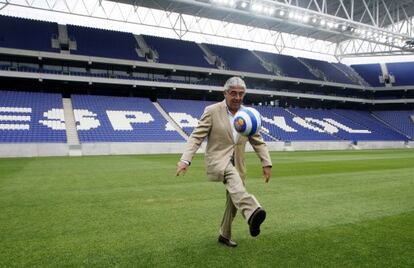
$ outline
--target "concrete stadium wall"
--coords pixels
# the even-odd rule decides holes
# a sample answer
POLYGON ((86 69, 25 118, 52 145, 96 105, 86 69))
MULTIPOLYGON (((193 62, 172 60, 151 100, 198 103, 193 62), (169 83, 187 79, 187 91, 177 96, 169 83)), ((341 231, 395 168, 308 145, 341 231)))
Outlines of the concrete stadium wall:
POLYGON ((286 143, 285 146, 285 150, 289 151, 290 150, 294 151, 299 150, 342 150, 351 149, 352 147, 352 143, 348 141, 312 141, 313 142, 305 141, 294 141, 296 142, 286 143))
POLYGON ((21 143, 19 144, 0 144, 0 157, 27 157, 50 156, 68 156, 69 154, 68 145, 61 143, 29 143, 25 144, 21 143))
MULTIPOLYGON (((174 143, 147 143, 137 142, 135 143, 85 143, 81 145, 79 154, 71 154, 70 148, 67 144, 53 143, 47 143, 9 144, 0 144, 0 157, 28 157, 51 156, 86 155, 116 155, 139 154, 168 154, 172 153, 181 154, 185 148, 185 143, 180 142, 174 143)), ((336 150, 359 149, 374 149, 397 148, 414 148, 414 141, 407 142, 399 141, 369 141, 359 142, 355 147, 350 141, 326 141, 328 142, 316 141, 309 142, 303 141, 287 142, 277 141, 277 142, 267 142, 270 151, 286 151, 317 150, 336 150)), ((250 152, 254 151, 250 144, 246 144, 246 151, 250 152)), ((205 149, 205 142, 198 151, 198 153, 203 153, 205 149)))
POLYGON ((174 153, 181 153, 184 151, 185 143, 178 142, 176 143, 154 143, 132 142, 116 142, 114 143, 86 143, 82 144, 82 155, 110 155, 133 154, 151 154, 174 153))
POLYGON ((357 147, 360 149, 378 149, 397 148, 406 148, 406 143, 403 141, 360 141, 357 143, 357 147))
POLYGON ((407 144, 407 148, 414 148, 414 141, 408 141, 407 144))

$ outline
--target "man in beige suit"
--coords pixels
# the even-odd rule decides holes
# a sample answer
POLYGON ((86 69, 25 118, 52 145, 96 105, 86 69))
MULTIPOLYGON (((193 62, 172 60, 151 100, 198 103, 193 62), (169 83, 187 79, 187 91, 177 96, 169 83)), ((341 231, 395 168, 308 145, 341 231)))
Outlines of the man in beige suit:
POLYGON ((233 77, 228 79, 224 86, 224 94, 225 100, 207 107, 193 132, 187 142, 186 149, 177 165, 176 176, 186 172, 194 155, 205 138, 208 139, 205 156, 205 161, 208 179, 212 181, 220 181, 224 183, 226 190, 227 201, 224 215, 222 221, 218 241, 226 246, 233 247, 238 246, 231 238, 231 226, 234 218, 238 210, 239 210, 249 226, 251 236, 257 236, 260 232, 260 226, 265 219, 266 213, 254 196, 250 194, 246 191, 244 181, 246 177, 245 154, 245 146, 247 141, 249 141, 261 161, 263 169, 263 174, 266 184, 269 180, 271 175, 271 170, 272 164, 267 147, 260 134, 258 133, 249 137, 242 136, 237 133, 233 125, 233 120, 234 116, 241 106, 246 90, 245 82, 239 77, 233 77))

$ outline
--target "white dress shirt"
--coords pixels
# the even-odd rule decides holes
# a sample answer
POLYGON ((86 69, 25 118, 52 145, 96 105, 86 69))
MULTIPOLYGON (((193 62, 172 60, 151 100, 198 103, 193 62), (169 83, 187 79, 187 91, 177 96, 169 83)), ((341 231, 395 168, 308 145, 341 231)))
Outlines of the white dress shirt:
POLYGON ((228 115, 228 118, 231 126, 233 137, 234 144, 235 142, 236 144, 239 137, 239 133, 236 130, 234 126, 234 116, 228 108, 227 104, 226 107, 228 115))

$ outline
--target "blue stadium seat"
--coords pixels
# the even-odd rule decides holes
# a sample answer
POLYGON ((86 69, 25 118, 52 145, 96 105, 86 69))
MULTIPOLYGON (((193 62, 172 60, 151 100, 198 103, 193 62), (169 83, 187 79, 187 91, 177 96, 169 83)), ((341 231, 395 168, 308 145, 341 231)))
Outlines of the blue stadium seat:
MULTIPOLYGON (((348 110, 336 109, 331 110, 337 114, 349 119, 361 126, 365 127, 371 131, 373 135, 369 135, 366 140, 391 141, 403 141, 407 140, 407 137, 393 130, 378 120, 374 117, 370 113, 366 111, 348 110)), ((358 135, 355 139, 362 140, 358 135)))
POLYGON ((379 64, 358 64, 356 65, 351 65, 352 68, 366 81, 372 86, 375 87, 385 86, 385 84, 380 82, 379 78, 382 74, 381 68, 379 64))
POLYGON ((209 49, 216 55, 223 59, 225 62, 226 67, 230 70, 246 72, 258 73, 265 74, 272 74, 264 68, 261 64, 260 60, 255 56, 254 56, 252 52, 246 49, 237 48, 231 47, 220 46, 218 45, 206 44, 209 49))
POLYGON ((351 80, 343 73, 336 68, 330 63, 325 61, 321 61, 312 59, 300 58, 304 61, 310 65, 314 68, 318 69, 324 73, 329 81, 333 82, 351 84, 355 84, 357 83, 351 80))
POLYGON ((215 66, 208 63, 204 57, 204 54, 200 47, 194 42, 179 40, 171 39, 167 38, 143 35, 144 39, 148 45, 148 46, 157 51, 159 55, 158 62, 162 63, 182 65, 203 67, 208 68, 216 68, 215 66))
POLYGON ((52 45, 51 38, 58 35, 58 28, 57 23, 46 22, 29 19, 18 18, 0 15, 0 47, 14 48, 19 49, 35 50, 51 52, 59 52, 59 49, 52 48, 51 43, 52 45))
POLYGON ((306 66, 305 66, 299 61, 294 57, 285 55, 269 53, 266 52, 256 51, 260 56, 268 62, 272 63, 278 67, 284 76, 300 78, 304 79, 321 80, 316 77, 310 72, 306 66))
POLYGON ((369 84, 353 69, 349 66, 341 63, 330 63, 336 66, 339 69, 346 73, 348 77, 356 83, 359 84, 363 86, 369 86, 369 84))
POLYGON ((395 81, 394 85, 399 86, 410 85, 414 85, 414 62, 402 62, 398 63, 387 63, 387 68, 390 75, 394 75, 395 79, 395 81))
POLYGON ((414 111, 410 110, 402 110, 400 111, 378 111, 372 112, 373 115, 378 117, 381 121, 382 120, 402 133, 406 135, 412 140, 414 139, 414 123, 412 119, 412 116, 414 116, 414 111))
POLYGON ((71 25, 67 25, 68 34, 70 38, 76 40, 77 46, 76 50, 71 51, 72 54, 76 54, 93 56, 113 58, 132 60, 146 60, 143 58, 139 57, 135 50, 137 47, 136 41, 132 34, 129 33, 91 28, 71 25))

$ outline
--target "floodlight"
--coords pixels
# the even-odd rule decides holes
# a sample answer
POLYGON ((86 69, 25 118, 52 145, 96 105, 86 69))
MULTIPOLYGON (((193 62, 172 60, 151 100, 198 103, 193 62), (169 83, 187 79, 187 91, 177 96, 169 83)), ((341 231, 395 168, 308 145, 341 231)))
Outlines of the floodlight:
POLYGON ((257 3, 256 3, 252 5, 252 10, 256 12, 260 12, 258 13, 262 12, 263 8, 263 6, 261 4, 257 3))
POLYGON ((257 10, 258 12, 258 4, 254 3, 256 4, 254 4, 251 6, 251 10, 256 12, 257 10))

